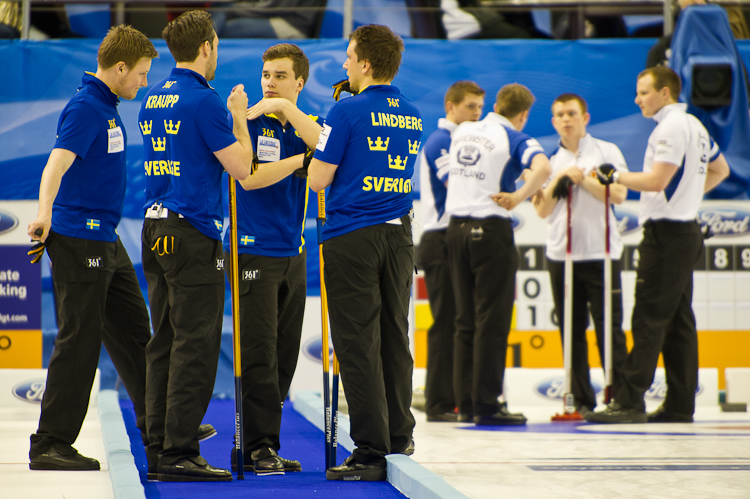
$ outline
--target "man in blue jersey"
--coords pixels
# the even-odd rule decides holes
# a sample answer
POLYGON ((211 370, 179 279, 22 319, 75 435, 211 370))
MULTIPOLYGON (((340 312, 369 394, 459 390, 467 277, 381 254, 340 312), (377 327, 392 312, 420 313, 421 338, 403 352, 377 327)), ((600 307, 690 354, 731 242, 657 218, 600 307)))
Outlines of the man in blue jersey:
MULTIPOLYGON (((239 295, 242 360, 242 386, 245 451, 247 455, 245 468, 258 474, 282 474, 286 471, 301 471, 301 463, 278 456, 282 406, 289 390, 298 359, 306 297, 306 250, 303 234, 309 189, 305 173, 291 174, 301 166, 304 152, 315 148, 321 128, 316 119, 305 114, 296 107, 298 97, 308 79, 309 61, 303 51, 294 44, 282 43, 265 50, 261 82, 264 98, 248 111, 247 127, 260 163, 258 171, 241 182, 243 189, 237 192, 239 295)), ((230 240, 228 230, 224 238, 225 259, 229 258, 230 240)), ((236 449, 232 448, 232 467, 236 467, 236 449)))
POLYGON ((453 381, 455 318, 455 302, 450 274, 446 236, 449 219, 445 214, 445 207, 451 135, 458 125, 466 121, 477 121, 481 116, 484 101, 485 91, 473 81, 458 81, 449 87, 444 98, 446 117, 438 120, 438 128, 425 142, 420 163, 421 195, 424 231, 418 247, 417 258, 423 269, 430 307, 434 321, 428 332, 428 353, 425 392, 426 405, 425 409, 427 421, 440 422, 453 422, 457 420, 453 381))
POLYGON ((147 76, 157 52, 146 36, 131 27, 121 25, 110 30, 99 47, 96 73, 86 73, 76 93, 63 110, 58 123, 56 141, 42 175, 37 218, 28 227, 28 235, 46 245, 52 264, 52 274, 58 305, 58 333, 49 365, 38 430, 31 436, 30 465, 31 470, 100 470, 99 461, 80 455, 72 446, 78 435, 87 410, 102 343, 106 348, 133 403, 139 429, 145 430, 145 348, 150 336, 148 314, 132 264, 115 230, 122 215, 126 183, 126 131, 117 110, 119 98, 134 99, 139 89, 147 84, 147 76))
POLYGON ((145 216, 142 238, 142 261, 147 282, 154 335, 147 347, 147 457, 150 477, 163 481, 227 481, 232 479, 230 471, 211 467, 200 454, 197 431, 212 395, 218 361, 224 305, 224 261, 221 240, 223 219, 221 178, 223 169, 239 181, 245 179, 252 169, 252 147, 245 122, 248 98, 240 84, 232 90, 225 107, 216 91, 207 84, 215 77, 219 41, 209 14, 203 11, 188 11, 169 23, 162 34, 177 64, 168 77, 152 87, 144 99, 139 117, 145 152, 146 195, 145 216), (227 107, 232 114, 234 129, 227 122, 227 107))
POLYGON ((447 235, 453 286, 456 297, 456 326, 454 384, 459 412, 459 421, 485 425, 524 425, 527 419, 521 414, 510 413, 502 396, 507 347, 515 295, 515 279, 519 257, 515 246, 510 210, 537 191, 549 176, 551 168, 541 146, 536 140, 521 132, 527 121, 534 96, 526 86, 514 83, 500 88, 492 111, 480 122, 465 122, 454 131, 449 154, 448 190, 445 211, 451 217, 447 235), (516 190, 515 181, 523 172, 526 182, 516 190))
POLYGON ((404 46, 401 38, 385 26, 365 25, 351 33, 345 64, 350 88, 359 94, 336 103, 328 114, 309 171, 311 188, 316 192, 330 186, 327 208, 327 219, 322 236, 332 337, 341 367, 341 375, 349 410, 352 438, 356 447, 344 464, 327 470, 328 480, 386 480, 385 454, 413 452, 412 432, 415 422, 410 410, 413 361, 409 350, 408 327, 408 307, 414 261, 410 214, 412 206, 411 180, 422 137, 422 122, 419 112, 391 83, 398 71, 404 46))

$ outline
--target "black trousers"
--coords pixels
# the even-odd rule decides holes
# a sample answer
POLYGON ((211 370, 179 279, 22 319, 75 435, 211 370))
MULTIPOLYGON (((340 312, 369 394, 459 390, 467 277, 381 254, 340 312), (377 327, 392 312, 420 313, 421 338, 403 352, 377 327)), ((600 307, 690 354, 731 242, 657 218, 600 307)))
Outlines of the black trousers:
MULTIPOLYGON (((306 299, 306 249, 301 254, 291 257, 274 257, 245 254, 239 254, 239 295, 243 412, 243 428, 246 454, 261 447, 271 447, 278 451, 280 447, 279 437, 282 414, 282 404, 288 393, 298 360, 306 299)), ((225 252, 225 261, 230 262, 230 254, 225 252)))
MULTIPOLYGON (((593 319, 601 365, 605 367, 604 334, 604 291, 603 260, 573 262, 572 309, 572 345, 571 390, 575 398, 576 406, 585 406, 592 410, 596 405, 596 394, 590 382, 590 368, 588 360, 588 346, 586 332, 589 321, 589 309, 593 319)), ((627 356, 626 340, 622 327, 621 261, 613 259, 612 264, 612 393, 616 394, 622 384, 622 367, 627 356)), ((547 259, 554 302, 560 327, 561 340, 563 340, 564 310, 564 263, 547 259)))
POLYGON ((148 438, 147 457, 151 471, 158 465, 171 465, 183 459, 200 455, 197 433, 213 392, 220 347, 224 300, 224 280, 223 253, 221 241, 207 237, 191 225, 187 220, 178 218, 170 212, 170 219, 145 219, 142 235, 142 263, 148 286, 148 293, 154 334, 147 347, 147 428, 148 438))
POLYGON ((519 260, 510 220, 497 217, 478 219, 453 217, 447 232, 453 286, 456 299, 456 323, 454 378, 454 388, 459 412, 481 416, 494 414, 499 408, 498 398, 502 393, 507 350, 507 342, 511 324, 515 290, 515 278, 519 260))
POLYGON ((366 227, 326 240, 323 245, 325 282, 333 343, 340 365, 340 373, 349 409, 351 436, 356 446, 352 454, 357 463, 385 466, 385 454, 404 451, 411 442, 415 421, 410 411, 412 391, 413 360, 409 349, 408 326, 408 308, 414 265, 414 250, 409 219, 405 216, 404 225, 380 224, 366 227))
POLYGON ((622 407, 645 411, 643 396, 652 384, 659 354, 663 354, 667 383, 667 395, 663 405, 667 411, 692 416, 695 408, 695 395, 698 379, 698 358, 697 333, 694 314, 692 308, 693 268, 702 251, 703 239, 697 222, 648 221, 644 226, 644 236, 639 248, 640 259, 637 275, 634 307, 632 321, 633 347, 625 362, 623 385, 614 398, 622 407))
POLYGON ((58 303, 58 334, 55 341, 55 348, 50 359, 38 430, 31 437, 30 457, 46 452, 51 446, 64 454, 72 453, 72 445, 76 440, 88 408, 89 398, 103 343, 134 405, 137 426, 145 432, 146 346, 150 338, 150 328, 147 310, 131 261, 119 238, 115 243, 69 237, 51 233, 47 241, 47 250, 52 262, 52 275, 58 303))
POLYGON ((447 243, 447 230, 425 232, 422 236, 418 249, 418 259, 423 269, 430 307, 434 321, 428 332, 428 350, 425 394, 427 415, 433 415, 453 411, 456 406, 453 385, 453 368, 455 324, 455 301, 450 273, 447 243))

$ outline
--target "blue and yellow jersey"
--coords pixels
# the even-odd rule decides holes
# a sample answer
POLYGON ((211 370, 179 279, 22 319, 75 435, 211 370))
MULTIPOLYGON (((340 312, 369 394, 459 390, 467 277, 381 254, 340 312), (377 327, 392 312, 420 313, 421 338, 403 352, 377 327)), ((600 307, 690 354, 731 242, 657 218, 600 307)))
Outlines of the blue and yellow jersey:
POLYGON ((144 144, 144 167, 146 178, 146 202, 143 212, 155 203, 160 203, 165 207, 180 214, 202 233, 214 239, 221 240, 223 225, 222 194, 221 183, 223 168, 214 153, 231 145, 237 141, 227 120, 227 109, 215 90, 210 87, 204 77, 188 69, 174 68, 169 77, 153 86, 144 98, 139 116, 139 124, 144 144))
POLYGON ((65 236, 113 242, 118 238, 115 229, 122 217, 126 182, 126 132, 116 108, 120 100, 106 84, 90 73, 86 73, 77 92, 65 107, 59 119, 55 147, 75 153, 77 157, 63 177, 52 211, 52 230, 65 236))
POLYGON ((390 85, 374 85, 367 88, 359 94, 336 103, 329 112, 315 152, 315 158, 338 166, 328 193, 327 206, 327 217, 322 236, 324 240, 367 226, 383 223, 408 214, 412 206, 412 178, 422 139, 422 120, 419 112, 400 92, 398 88, 390 85))
MULTIPOLYGON (((290 175, 275 184, 264 188, 247 191, 238 186, 237 190, 238 252, 264 256, 287 257, 300 254, 304 248, 304 228, 309 189, 307 179, 290 175)), ((247 122, 249 133, 260 162, 265 163, 277 161, 306 152, 307 146, 289 122, 285 127, 274 115, 269 114, 247 122)), ((230 247, 228 230, 224 238, 224 247, 228 252, 230 247)), ((322 118, 311 116, 309 117, 322 125, 322 118)))

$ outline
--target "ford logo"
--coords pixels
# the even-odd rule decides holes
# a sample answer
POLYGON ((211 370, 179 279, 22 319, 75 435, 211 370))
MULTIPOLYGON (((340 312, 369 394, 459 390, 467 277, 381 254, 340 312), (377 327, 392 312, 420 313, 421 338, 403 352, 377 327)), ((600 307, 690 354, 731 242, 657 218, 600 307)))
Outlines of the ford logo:
POLYGON ((614 212, 617 222, 617 229, 622 236, 633 232, 639 230, 638 215, 630 211, 618 207, 614 207, 614 212))
MULTIPOLYGON (((666 378, 662 376, 660 377, 655 377, 653 382, 650 388, 645 392, 644 397, 648 399, 657 400, 664 400, 666 396, 667 388, 666 378)), ((696 395, 699 395, 703 390, 703 386, 699 383, 696 390, 696 395)))
MULTIPOLYGON (((564 377, 557 377, 544 380, 535 385, 534 390, 536 394, 541 396, 541 397, 553 400, 562 400, 564 395, 563 391, 564 381, 564 377)), ((602 391, 602 387, 596 382, 592 380, 592 386, 594 389, 596 394, 598 394, 602 391)))
POLYGON ((13 230, 18 224, 18 219, 12 214, 2 210, 0 210, 0 235, 13 230))
POLYGON ((700 211, 698 217, 702 229, 707 225, 714 236, 723 237, 747 235, 750 231, 750 212, 728 208, 713 208, 700 211))
POLYGON ((523 226, 523 219, 521 218, 516 214, 515 213, 511 213, 511 221, 512 229, 515 231, 520 230, 523 226))
MULTIPOLYGON (((322 364, 322 338, 319 337, 311 340, 304 344, 302 349, 305 355, 309 358, 314 361, 322 364)), ((333 352, 332 342, 329 338, 329 362, 332 362, 333 352)))
POLYGON ((16 385, 12 388, 12 392, 15 397, 26 402, 37 404, 41 404, 46 385, 46 379, 36 379, 34 380, 27 380, 16 385))
MULTIPOLYGON (((562 376, 541 381, 533 388, 536 394, 544 398, 555 400, 562 400, 564 395, 563 391, 564 379, 562 376)), ((645 392, 644 397, 649 399, 658 400, 664 400, 667 390, 666 377, 655 377, 651 387, 645 392)), ((592 385, 596 394, 599 395, 603 388, 596 382, 592 380, 592 385)), ((703 387, 699 384, 696 390, 696 395, 698 395, 703 391, 703 387)))

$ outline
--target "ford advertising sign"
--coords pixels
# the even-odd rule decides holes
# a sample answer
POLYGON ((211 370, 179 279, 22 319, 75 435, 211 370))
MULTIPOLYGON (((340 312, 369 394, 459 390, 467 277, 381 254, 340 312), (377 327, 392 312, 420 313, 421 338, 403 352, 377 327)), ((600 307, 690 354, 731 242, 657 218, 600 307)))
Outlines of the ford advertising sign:
POLYGON ((523 226, 524 225, 523 220, 517 213, 513 212, 511 212, 511 222, 512 228, 515 232, 516 231, 520 230, 523 226))
MULTIPOLYGON (((667 387, 666 378, 663 376, 655 376, 654 380, 650 388, 645 392, 644 397, 647 399, 662 401, 666 398, 667 387)), ((696 396, 703 392, 703 385, 699 382, 696 391, 696 396)))
MULTIPOLYGON (((538 383, 534 386, 534 390, 537 395, 550 400, 558 400, 562 401, 564 395, 563 391, 564 377, 560 376, 546 379, 538 383)), ((644 395, 646 399, 656 400, 661 401, 665 399, 667 389, 666 378, 662 376, 656 376, 651 386, 644 395)), ((592 385, 597 395, 601 394, 603 387, 597 382, 592 379, 592 385)), ((703 390, 703 386, 699 383, 696 393, 698 396, 703 390)))
POLYGON ((19 222, 17 218, 12 214, 3 210, 0 210, 0 235, 12 231, 17 226, 19 222))
MULTIPOLYGON (((322 364, 322 338, 318 337, 307 341, 303 346, 302 350, 307 357, 316 362, 322 364)), ((329 337, 329 362, 332 362, 333 354, 332 340, 329 337)))
POLYGON ((41 404, 46 385, 46 379, 34 379, 32 380, 28 380, 17 384, 12 388, 12 392, 15 397, 23 401, 34 404, 41 404))
POLYGON ((618 207, 614 207, 614 212, 617 222, 617 229, 621 235, 626 235, 636 231, 639 229, 638 214, 629 210, 618 207))
MULTIPOLYGON (((563 391, 564 381, 564 377, 560 377, 548 378, 538 383, 533 387, 536 394, 544 398, 552 400, 558 400, 562 401, 564 395, 563 391)), ((600 384, 592 380, 592 385, 596 394, 599 394, 603 388, 600 384)))
POLYGON ((730 207, 713 207, 698 212, 698 217, 702 230, 707 226, 712 234, 717 237, 729 237, 750 235, 750 212, 730 207))

